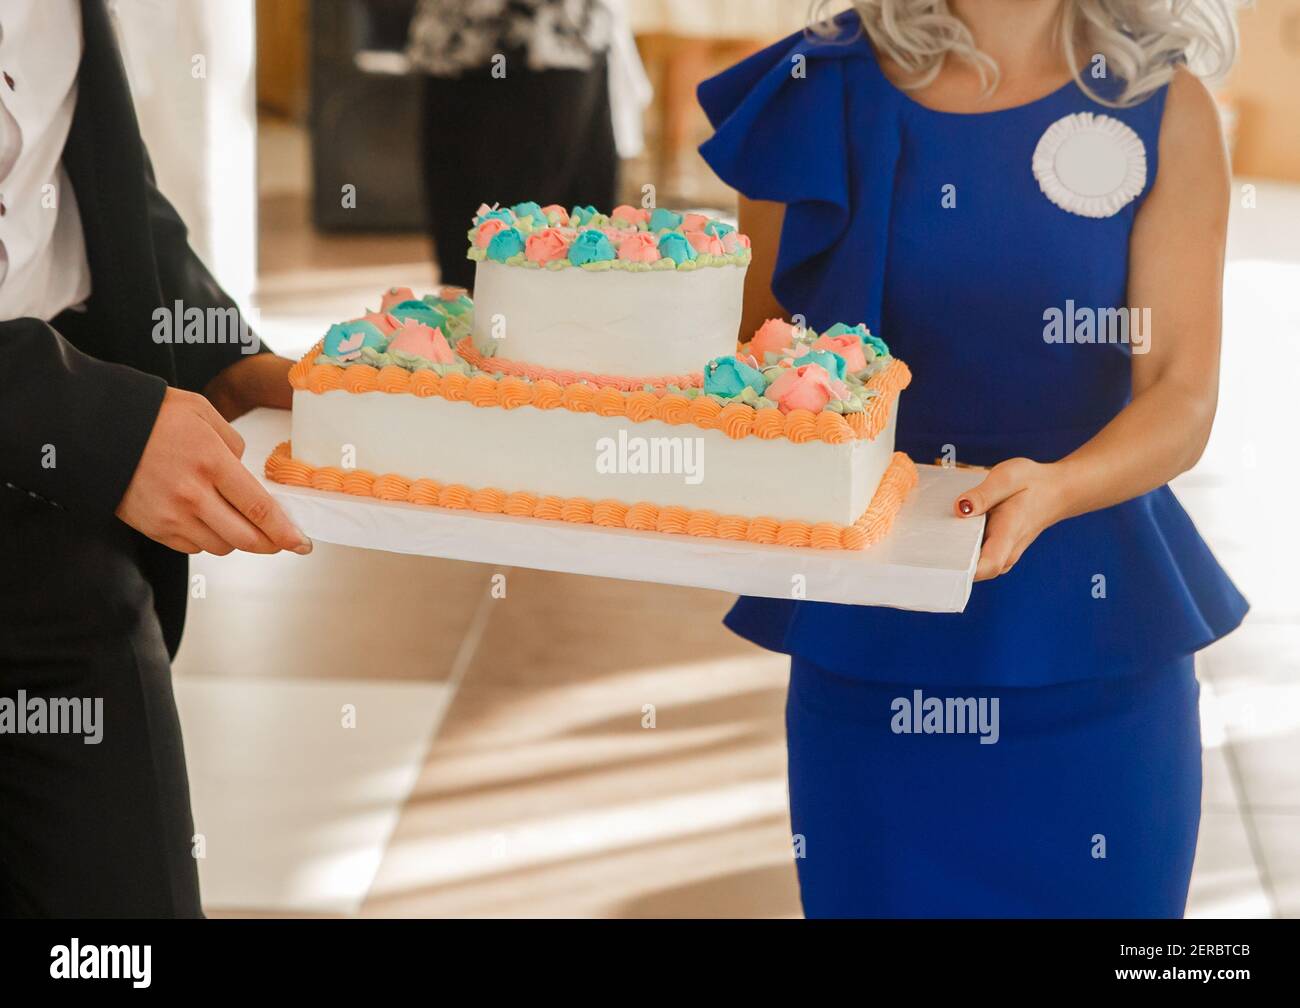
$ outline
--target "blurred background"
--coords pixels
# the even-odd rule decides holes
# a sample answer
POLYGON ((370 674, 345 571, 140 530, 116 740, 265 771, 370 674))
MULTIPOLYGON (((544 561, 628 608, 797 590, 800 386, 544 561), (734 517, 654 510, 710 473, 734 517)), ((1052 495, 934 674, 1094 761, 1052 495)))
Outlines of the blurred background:
MULTIPOLYGON (((714 593, 317 546, 313 556, 199 558, 185 643, 176 666, 198 828, 208 843, 200 874, 211 915, 369 915, 796 916, 799 912, 785 807, 783 709, 786 662, 734 638, 718 623, 731 599, 714 593)), ((190 224, 196 247, 280 354, 302 354, 332 321, 357 315, 393 283, 425 291, 441 276, 429 237, 421 157, 428 117, 426 71, 410 58, 412 0, 119 0, 113 4, 140 117, 162 185, 190 224)), ((1216 432, 1203 461, 1174 487, 1254 607, 1244 628, 1200 656, 1206 775, 1201 840, 1189 914, 1203 917, 1300 916, 1300 554, 1292 529, 1299 485, 1290 430, 1300 352, 1300 0, 1274 0, 1243 12, 1241 62, 1217 91, 1236 173, 1227 274, 1223 384, 1216 432)), ((644 185, 655 185, 658 205, 734 212, 734 194, 713 177, 694 149, 709 131, 693 95, 699 80, 806 23, 804 0, 608 0, 609 24, 599 39, 600 81, 617 147, 619 201, 638 202, 644 185)), ((484 136, 434 136, 449 160, 488 142, 505 152, 536 111, 505 103, 486 120, 484 136)), ((455 53, 471 50, 473 39, 455 34, 431 40, 455 53)), ((478 199, 498 200, 486 179, 478 199)))

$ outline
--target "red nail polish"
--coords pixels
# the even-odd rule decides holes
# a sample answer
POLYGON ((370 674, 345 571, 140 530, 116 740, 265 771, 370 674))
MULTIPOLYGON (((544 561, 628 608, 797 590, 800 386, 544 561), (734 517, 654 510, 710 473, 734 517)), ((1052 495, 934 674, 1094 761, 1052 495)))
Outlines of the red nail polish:
POLYGON ((958 501, 958 508, 961 514, 965 516, 968 516, 973 513, 974 508, 972 503, 969 499, 963 498, 958 501))

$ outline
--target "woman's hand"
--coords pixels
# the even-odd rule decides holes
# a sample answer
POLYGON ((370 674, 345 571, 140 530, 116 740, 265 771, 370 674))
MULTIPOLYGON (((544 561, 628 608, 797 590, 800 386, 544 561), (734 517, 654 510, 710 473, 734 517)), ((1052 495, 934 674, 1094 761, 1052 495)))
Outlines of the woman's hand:
POLYGON ((290 408, 292 403, 292 390, 288 381, 288 373, 293 364, 290 360, 267 353, 245 357, 228 366, 214 377, 202 392, 225 420, 231 421, 258 407, 290 408))
POLYGON ((1041 532, 1067 515, 1063 471, 1060 463, 1038 463, 1026 458, 1012 458, 992 468, 983 482, 960 497, 954 504, 955 513, 962 518, 987 514, 984 540, 974 580, 991 579, 1009 571, 1041 532))

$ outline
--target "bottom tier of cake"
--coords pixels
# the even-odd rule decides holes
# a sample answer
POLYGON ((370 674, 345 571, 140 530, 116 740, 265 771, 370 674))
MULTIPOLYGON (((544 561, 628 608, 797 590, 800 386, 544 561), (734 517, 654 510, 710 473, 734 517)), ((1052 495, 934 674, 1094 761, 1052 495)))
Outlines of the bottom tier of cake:
POLYGON ((731 514, 763 515, 848 526, 865 511, 892 457, 898 398, 875 437, 846 437, 837 444, 816 438, 797 443, 786 438, 731 437, 718 428, 557 408, 480 406, 439 396, 336 391, 294 393, 291 438, 297 458, 314 466, 364 469, 372 472, 424 476, 475 487, 495 486, 568 498, 615 499, 731 514))

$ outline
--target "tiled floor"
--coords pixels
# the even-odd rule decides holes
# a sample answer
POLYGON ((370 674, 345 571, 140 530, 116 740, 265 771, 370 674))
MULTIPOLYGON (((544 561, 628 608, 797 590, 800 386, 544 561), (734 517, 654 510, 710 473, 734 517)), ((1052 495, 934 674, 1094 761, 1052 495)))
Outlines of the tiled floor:
MULTIPOLYGON (((715 593, 521 570, 506 571, 502 598, 487 567, 319 546, 312 556, 204 558, 195 564, 205 598, 195 599, 177 672, 199 830, 208 842, 201 875, 212 914, 723 916, 791 916, 799 914, 785 806, 782 716, 785 664, 727 634, 717 622, 730 600, 715 593)), ((1277 412, 1300 373, 1300 327, 1289 294, 1300 287, 1300 256, 1273 242, 1280 228, 1300 234, 1300 191, 1262 185, 1259 211, 1239 210, 1234 220, 1220 424, 1202 466, 1179 482, 1178 492, 1256 607, 1243 629, 1202 655, 1205 785, 1202 833, 1189 912, 1202 918, 1300 914, 1300 606, 1293 584, 1300 559, 1287 529, 1298 482, 1277 412)), ((263 245, 263 331, 287 353, 302 349, 322 328, 396 280, 424 287, 432 278, 419 239, 323 239, 306 231, 300 197, 279 193, 267 210, 276 223, 263 245)))
POLYGON ((198 834, 203 837, 204 856, 199 860, 201 883, 209 898, 240 906, 272 907, 295 912, 356 912, 369 891, 377 868, 452 690, 445 683, 387 682, 370 678, 345 679, 265 678, 233 682, 229 677, 181 676, 176 690, 190 756, 190 779, 198 834))

